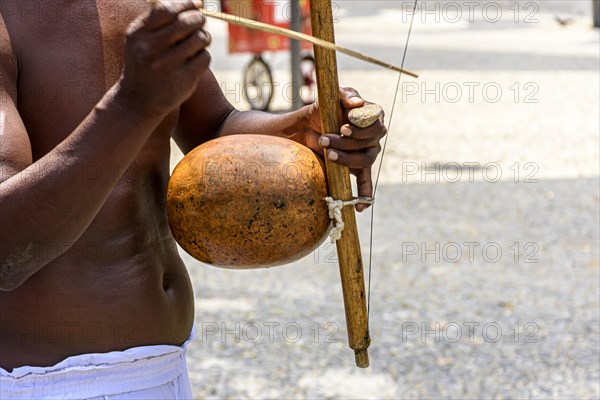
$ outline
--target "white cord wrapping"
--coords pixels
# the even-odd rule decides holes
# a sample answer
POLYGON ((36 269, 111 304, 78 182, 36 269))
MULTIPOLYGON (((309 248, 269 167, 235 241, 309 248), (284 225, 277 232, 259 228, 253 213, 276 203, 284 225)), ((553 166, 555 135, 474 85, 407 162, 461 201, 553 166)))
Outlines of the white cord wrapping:
POLYGON ((329 234, 332 243, 334 243, 341 238, 343 229, 344 231, 345 224, 342 218, 342 207, 350 205, 353 206, 357 204, 374 204, 374 198, 364 197, 353 198, 352 200, 346 201, 339 200, 335 200, 331 197, 326 197, 325 200, 327 204, 329 212, 329 217, 335 221, 333 226, 329 234))

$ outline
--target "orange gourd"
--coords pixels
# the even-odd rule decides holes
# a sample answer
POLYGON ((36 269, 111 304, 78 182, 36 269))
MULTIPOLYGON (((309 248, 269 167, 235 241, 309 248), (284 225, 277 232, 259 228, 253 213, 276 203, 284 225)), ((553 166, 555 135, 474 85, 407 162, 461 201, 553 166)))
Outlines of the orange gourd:
POLYGON ((233 135, 223 137, 204 143, 189 153, 176 167, 170 179, 167 196, 167 207, 170 227, 175 239, 184 250, 200 261, 216 266, 228 268, 256 268, 277 266, 295 261, 308 254, 322 243, 327 234, 330 221, 324 198, 328 195, 323 162, 308 148, 288 139, 262 135, 233 135))

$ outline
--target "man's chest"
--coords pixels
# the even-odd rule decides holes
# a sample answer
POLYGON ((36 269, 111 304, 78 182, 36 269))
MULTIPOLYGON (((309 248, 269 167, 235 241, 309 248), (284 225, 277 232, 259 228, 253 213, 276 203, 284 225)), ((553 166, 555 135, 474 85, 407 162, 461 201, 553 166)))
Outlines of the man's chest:
POLYGON ((144 0, 54 1, 0 1, 0 9, 6 21, 18 61, 18 109, 33 140, 42 135, 48 139, 37 142, 46 150, 74 129, 118 79, 121 74, 124 62, 123 57, 124 34, 130 22, 141 14, 148 6, 144 0))

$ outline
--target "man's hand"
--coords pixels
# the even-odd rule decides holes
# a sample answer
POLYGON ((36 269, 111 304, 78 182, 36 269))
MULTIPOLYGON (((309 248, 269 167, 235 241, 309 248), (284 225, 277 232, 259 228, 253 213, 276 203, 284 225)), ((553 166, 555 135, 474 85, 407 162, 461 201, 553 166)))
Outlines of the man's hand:
MULTIPOLYGON (((384 122, 383 112, 375 123, 366 128, 360 128, 347 122, 348 111, 354 108, 361 107, 366 103, 353 88, 340 88, 340 99, 344 112, 345 123, 340 130, 341 135, 335 133, 321 134, 321 123, 318 103, 312 104, 309 109, 309 125, 305 140, 305 144, 319 154, 323 154, 323 149, 328 149, 327 157, 331 160, 349 167, 352 174, 356 175, 359 197, 371 197, 373 193, 373 184, 371 174, 371 168, 381 150, 380 140, 384 137, 387 132, 384 122)), ((367 208, 368 204, 358 204, 354 207, 360 212, 367 208)))
POLYGON ((165 115, 178 107, 193 94, 202 76, 208 69, 211 57, 206 48, 212 42, 208 32, 204 31, 205 17, 192 1, 179 1, 177 2, 162 2, 155 5, 129 25, 126 35, 125 68, 118 89, 125 97, 126 105, 136 111, 149 116, 165 115))

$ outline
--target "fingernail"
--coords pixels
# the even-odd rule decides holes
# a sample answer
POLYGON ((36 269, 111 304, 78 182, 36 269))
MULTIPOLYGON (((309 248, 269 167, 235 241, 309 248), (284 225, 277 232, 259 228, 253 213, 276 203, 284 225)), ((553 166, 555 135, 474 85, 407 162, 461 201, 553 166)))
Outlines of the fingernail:
POLYGON ((354 97, 350 97, 352 98, 348 99, 356 105, 361 105, 365 102, 364 101, 362 98, 355 96, 354 97))
POLYGON ((329 146, 330 142, 330 140, 329 138, 325 136, 321 136, 319 140, 319 144, 323 147, 325 147, 329 146))
POLYGON ((338 153, 334 151, 328 151, 328 153, 327 155, 329 160, 330 160, 334 161, 338 159, 338 153))
POLYGON ((340 130, 341 134, 345 136, 351 136, 352 132, 348 125, 343 125, 340 130))

